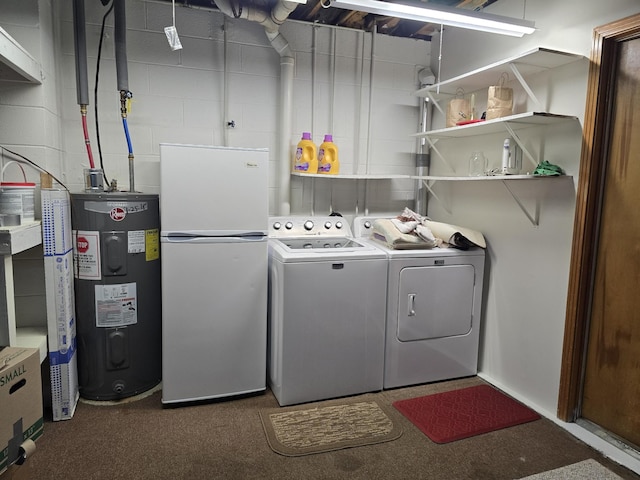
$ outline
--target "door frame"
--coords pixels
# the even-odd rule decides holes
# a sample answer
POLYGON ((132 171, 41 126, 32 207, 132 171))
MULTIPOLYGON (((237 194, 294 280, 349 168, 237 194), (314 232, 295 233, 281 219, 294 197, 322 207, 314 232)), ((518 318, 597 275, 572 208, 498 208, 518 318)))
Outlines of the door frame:
POLYGON ((559 419, 569 422, 576 420, 579 415, 583 373, 590 315, 592 287, 595 271, 595 261, 598 244, 598 231, 602 197, 604 189, 604 175, 608 150, 608 132, 610 124, 610 96, 613 88, 615 64, 620 43, 640 36, 640 13, 595 28, 593 32, 584 120, 582 147, 580 163, 568 288, 564 338, 557 415, 559 419))

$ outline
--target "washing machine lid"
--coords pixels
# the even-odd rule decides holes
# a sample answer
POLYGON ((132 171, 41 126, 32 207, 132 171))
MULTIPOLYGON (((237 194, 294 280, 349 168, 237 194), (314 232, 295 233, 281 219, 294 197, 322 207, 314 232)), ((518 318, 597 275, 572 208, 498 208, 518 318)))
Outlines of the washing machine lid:
POLYGON ((269 252, 272 257, 283 262, 347 260, 352 259, 385 259, 386 255, 379 249, 358 240, 347 237, 289 237, 284 238, 269 238, 269 252))

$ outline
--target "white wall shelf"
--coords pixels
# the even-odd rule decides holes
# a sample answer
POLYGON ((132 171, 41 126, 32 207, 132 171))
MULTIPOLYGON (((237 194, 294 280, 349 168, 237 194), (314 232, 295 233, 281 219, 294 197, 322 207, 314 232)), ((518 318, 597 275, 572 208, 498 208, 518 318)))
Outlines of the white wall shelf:
POLYGON ((552 126, 559 123, 579 120, 574 116, 561 115, 542 112, 527 112, 509 116, 471 124, 434 130, 413 134, 413 136, 420 138, 430 138, 434 139, 445 138, 454 138, 471 137, 481 135, 486 135, 520 130, 537 126, 552 126))
POLYGON ((430 98, 439 110, 443 111, 438 101, 452 98, 459 89, 469 94, 496 84, 502 74, 508 70, 512 72, 532 100, 536 102, 541 110, 545 110, 527 84, 525 78, 543 71, 569 64, 585 57, 581 55, 539 47, 500 61, 435 84, 427 86, 415 92, 416 96, 430 98))
POLYGON ((497 175, 493 176, 416 176, 411 178, 422 181, 425 186, 431 195, 448 213, 452 213, 450 208, 438 195, 433 188, 437 182, 456 182, 501 181, 518 206, 534 227, 539 225, 539 209, 536 207, 532 213, 513 189, 508 185, 511 182, 534 181, 543 183, 547 186, 549 182, 565 179, 570 179, 573 177, 565 175, 553 176, 531 175, 497 175))
POLYGON ((335 175, 331 174, 311 174, 295 172, 291 172, 292 176, 311 178, 339 179, 354 180, 377 180, 400 179, 408 179, 412 177, 409 175, 395 174, 339 174, 335 175))
POLYGON ((46 329, 32 328, 18 328, 16 322, 14 291, 13 255, 29 249, 41 244, 42 240, 41 221, 35 221, 23 225, 0 228, 0 254, 2 258, 0 265, 0 345, 17 346, 39 348, 41 361, 45 359, 47 336, 46 329))
MULTIPOLYGON (((535 168, 542 159, 537 158, 520 136, 524 131, 540 128, 543 143, 545 136, 545 129, 566 122, 580 122, 576 116, 547 113, 548 105, 542 105, 527 82, 526 78, 544 71, 563 66, 585 58, 581 55, 544 48, 536 48, 518 55, 496 62, 469 72, 421 89, 415 92, 417 96, 429 98, 442 114, 446 115, 439 102, 451 99, 460 89, 467 95, 481 90, 485 91, 491 85, 496 85, 501 75, 510 71, 536 106, 537 110, 465 125, 420 132, 412 136, 427 141, 431 152, 441 159, 451 172, 456 172, 454 165, 450 162, 436 145, 438 141, 468 139, 493 135, 510 136, 522 151, 522 155, 528 159, 535 168)), ((527 209, 512 187, 514 182, 526 180, 541 181, 567 177, 548 177, 528 175, 503 175, 474 177, 430 175, 416 178, 422 182, 432 197, 450 213, 451 211, 434 190, 435 184, 440 181, 501 181, 532 225, 539 226, 539 214, 537 205, 533 212, 527 209)))
POLYGON ((425 176, 413 176, 412 178, 419 180, 436 182, 437 181, 501 181, 508 180, 510 181, 525 180, 539 181, 563 177, 566 178, 566 175, 547 176, 543 175, 493 175, 471 176, 431 176, 427 175, 425 176))
POLYGON ((510 136, 522 150, 523 156, 530 160, 534 168, 540 161, 529 150, 518 134, 521 130, 544 126, 550 126, 569 121, 579 122, 578 118, 573 116, 560 115, 541 112, 528 112, 457 127, 452 127, 413 134, 419 138, 425 138, 433 152, 448 166, 451 171, 456 171, 449 161, 436 146, 438 139, 451 139, 468 138, 476 136, 502 133, 510 136))
POLYGON ((22 46, 0 26, 0 81, 9 81, 24 82, 36 84, 42 84, 41 66, 22 46))

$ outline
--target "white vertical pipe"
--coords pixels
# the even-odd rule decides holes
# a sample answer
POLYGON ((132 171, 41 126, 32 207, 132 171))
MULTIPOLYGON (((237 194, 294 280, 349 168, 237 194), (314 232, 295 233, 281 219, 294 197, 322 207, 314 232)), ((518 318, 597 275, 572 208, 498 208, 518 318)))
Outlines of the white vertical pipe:
MULTIPOLYGON (((358 97, 356 110, 357 114, 356 119, 354 154, 354 158, 353 173, 356 174, 359 172, 359 168, 361 157, 362 122, 362 111, 364 88, 363 89, 364 73, 365 38, 365 33, 363 30, 360 35, 361 44, 360 53, 359 93, 358 97)), ((357 204, 356 206, 356 212, 357 210, 357 204)))
POLYGON ((293 85, 294 73, 294 58, 291 56, 282 56, 280 62, 281 69, 280 96, 281 101, 279 137, 278 148, 278 170, 279 174, 278 205, 278 215, 289 215, 291 207, 290 202, 290 140, 292 124, 293 85))
MULTIPOLYGON (((311 73, 312 77, 311 82, 311 129, 312 135, 317 133, 315 129, 315 98, 317 86, 317 36, 318 28, 315 23, 312 28, 312 63, 311 67, 312 69, 311 73)), ((311 196, 311 210, 310 215, 315 216, 315 178, 310 178, 311 186, 310 192, 311 196)), ((305 196, 305 187, 308 183, 304 181, 302 182, 303 188, 303 199, 305 196)))
POLYGON ((330 108, 329 115, 329 120, 330 132, 325 132, 335 135, 334 128, 334 106, 335 100, 336 78, 336 29, 331 29, 332 37, 331 35, 332 51, 331 50, 332 57, 332 61, 331 65, 332 73, 332 78, 330 91, 329 108, 330 108))
POLYGON ((224 146, 229 146, 229 124, 228 126, 229 118, 229 71, 228 48, 228 31, 227 33, 228 24, 226 15, 223 19, 223 43, 224 69, 223 92, 223 114, 222 122, 224 146))
MULTIPOLYGON (((365 173, 370 173, 370 161, 372 137, 372 118, 373 96, 374 66, 375 44, 375 37, 377 33, 377 25, 374 23, 372 30, 371 41, 370 69, 369 90, 368 124, 367 136, 366 167, 365 173)), ((365 188, 365 198, 367 193, 365 188)))
POLYGON ((318 27, 314 24, 312 31, 312 69, 311 76, 312 74, 311 97, 311 129, 312 135, 317 133, 315 130, 315 99, 317 84, 317 35, 318 27))

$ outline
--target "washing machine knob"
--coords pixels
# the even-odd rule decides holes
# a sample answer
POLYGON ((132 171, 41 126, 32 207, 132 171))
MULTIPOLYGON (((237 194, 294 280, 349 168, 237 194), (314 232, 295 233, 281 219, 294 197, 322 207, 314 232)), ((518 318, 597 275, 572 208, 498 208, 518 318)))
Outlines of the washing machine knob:
POLYGON ((314 225, 312 221, 310 220, 306 220, 303 225, 306 230, 309 231, 313 229, 314 225))
POLYGON ((324 226, 326 230, 330 229, 332 225, 331 222, 328 221, 324 223, 324 226))
POLYGON ((281 227, 282 226, 280 222, 275 222, 273 225, 274 230, 279 230, 281 227))
POLYGON ((342 229, 343 225, 344 224, 340 221, 337 221, 335 225, 336 228, 338 229, 342 229))
POLYGON ((288 230, 291 230, 293 227, 293 223, 289 221, 285 224, 285 228, 288 230))
POLYGON ((371 227, 371 222, 367 220, 367 221, 364 222, 364 228, 366 229, 370 229, 371 227))

